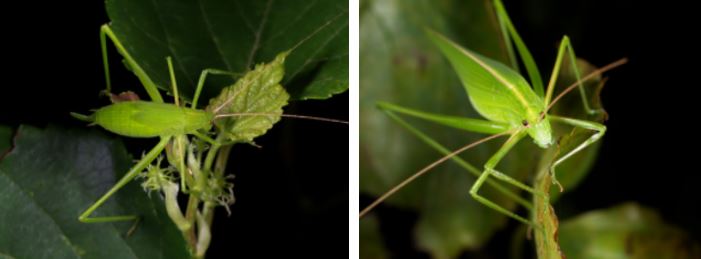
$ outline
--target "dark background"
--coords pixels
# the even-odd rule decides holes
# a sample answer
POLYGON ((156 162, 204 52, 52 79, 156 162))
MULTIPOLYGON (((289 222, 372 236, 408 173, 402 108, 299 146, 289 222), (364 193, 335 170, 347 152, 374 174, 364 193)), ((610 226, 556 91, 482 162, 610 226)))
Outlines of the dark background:
POLYGON ((701 240, 701 187, 701 170, 697 168, 699 138, 695 135, 698 121, 700 84, 693 76, 699 74, 699 49, 694 47, 698 41, 692 37, 699 25, 698 14, 694 14, 695 7, 664 1, 566 1, 543 0, 527 3, 523 1, 504 1, 528 46, 552 46, 552 48, 531 48, 537 60, 544 60, 551 67, 556 55, 554 44, 560 40, 561 34, 569 34, 577 55, 597 65, 602 66, 622 57, 630 59, 628 64, 609 73, 609 82, 602 92, 602 101, 610 116, 606 124, 608 128, 598 159, 589 175, 574 192, 564 195, 561 204, 576 204, 576 208, 563 208, 557 213, 561 219, 591 210, 606 208, 627 201, 634 201, 657 210, 665 221, 687 231, 697 242, 701 240))
POLYGON ((609 73, 609 80, 601 95, 604 106, 610 116, 606 124, 608 129, 595 166, 584 182, 573 193, 563 196, 562 204, 577 204, 577 211, 562 211, 559 216, 564 217, 590 210, 609 207, 627 201, 634 201, 656 209, 665 220, 689 232, 697 240, 701 240, 701 188, 701 171, 696 165, 699 155, 695 147, 699 145, 699 139, 696 135, 697 128, 701 85, 694 77, 699 74, 699 49, 695 47, 698 41, 692 37, 698 29, 698 14, 693 13, 696 8, 666 1, 610 1, 568 1, 543 0, 528 2, 505 1, 511 16, 528 46, 552 46, 552 48, 531 48, 537 60, 544 60, 548 66, 540 69, 550 69, 556 54, 556 45, 563 33, 569 35, 577 55, 601 67, 622 57, 628 57, 628 64, 609 73))
MULTIPOLYGON (((218 208, 213 227, 213 240, 208 253, 208 258, 295 257, 319 257, 331 255, 345 257, 348 245, 348 125, 289 119, 283 119, 264 136, 255 140, 262 148, 238 144, 233 148, 228 167, 228 173, 235 174, 234 187, 236 202, 231 208, 232 215, 228 216, 223 208, 218 208)), ((69 127, 86 127, 85 123, 76 120, 69 116, 70 111, 85 113, 110 103, 107 99, 98 97, 98 93, 105 86, 100 53, 99 26, 108 21, 103 1, 45 1, 44 3, 26 2, 3 7, 6 14, 1 17, 3 74, 6 82, 2 85, 0 108, 0 124, 14 126, 25 124, 42 127, 52 123, 69 127)), ((285 113, 348 120, 348 93, 324 101, 294 102, 285 109, 285 113)), ((142 96, 146 96, 137 79, 120 64, 120 58, 110 44, 111 63, 114 91, 136 90, 142 96)), ((156 140, 123 139, 132 154, 139 154, 155 145, 156 140)))
MULTIPOLYGON (((562 196, 560 204, 576 204, 565 208, 555 205, 560 221, 587 211, 606 208, 628 201, 634 201, 658 211, 665 221, 687 231, 698 243, 701 239, 701 170, 698 166, 699 156, 698 121, 701 101, 699 76, 701 67, 697 36, 699 21, 698 8, 674 1, 639 1, 587 0, 569 1, 547 0, 520 1, 502 0, 514 24, 533 55, 542 73, 549 75, 556 57, 558 44, 564 34, 568 35, 578 56, 600 67, 623 57, 629 58, 629 63, 608 73, 609 80, 601 95, 604 106, 610 116, 606 124, 608 128, 596 163, 590 173, 577 189, 562 196)), ((389 250, 400 258, 428 258, 427 254, 417 250, 406 252, 407 248, 412 247, 412 229, 417 216, 413 213, 381 205, 377 210, 383 223, 382 232, 389 250)), ((498 232, 483 251, 464 253, 462 258, 509 258, 508 248, 515 229, 521 225, 512 220, 505 229, 498 232)), ((372 201, 371 197, 361 197, 361 209, 372 201)))

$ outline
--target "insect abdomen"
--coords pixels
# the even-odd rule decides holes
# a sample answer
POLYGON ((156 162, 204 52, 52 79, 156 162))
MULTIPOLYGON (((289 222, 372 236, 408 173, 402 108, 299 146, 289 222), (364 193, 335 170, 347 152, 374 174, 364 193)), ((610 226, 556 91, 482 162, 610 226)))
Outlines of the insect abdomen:
POLYGON ((153 137, 184 134, 191 133, 199 129, 207 129, 211 124, 212 115, 206 111, 179 107, 172 104, 141 101, 130 101, 117 103, 101 108, 95 112, 95 123, 110 131, 120 135, 131 137, 153 137))

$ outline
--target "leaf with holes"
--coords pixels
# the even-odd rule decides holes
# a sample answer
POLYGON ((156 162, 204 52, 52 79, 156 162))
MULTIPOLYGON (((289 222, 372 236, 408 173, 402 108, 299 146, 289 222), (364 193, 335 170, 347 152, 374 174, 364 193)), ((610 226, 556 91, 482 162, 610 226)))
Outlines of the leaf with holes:
MULTIPOLYGON (((271 60, 280 52, 294 49, 287 61, 287 74, 282 83, 291 94, 293 99, 325 99, 348 89, 348 1, 316 1, 294 0, 277 1, 179 0, 156 0, 152 1, 130 0, 108 0, 106 4, 113 31, 135 59, 161 89, 169 90, 170 83, 165 57, 173 57, 181 95, 187 99, 191 99, 199 76, 203 69, 212 68, 245 74, 254 64, 271 60)), ((234 83, 233 79, 225 77, 212 77, 204 87, 203 98, 215 97, 223 87, 234 83)))
MULTIPOLYGON (((133 163, 121 142, 114 138, 109 138, 95 130, 69 130, 53 127, 43 130, 22 125, 16 134, 13 148, 0 162, 0 243, 0 258, 87 258, 190 258, 181 234, 167 217, 162 200, 156 195, 147 196, 138 183, 132 181, 95 212, 101 216, 133 214, 140 215, 141 220, 131 236, 125 236, 133 222, 89 224, 78 222, 78 215, 110 188, 133 163)), ((2 132, 0 137, 5 141, 9 137, 2 132)))
POLYGON ((225 135, 229 141, 240 142, 252 142, 254 138, 264 134, 269 129, 279 120, 282 113, 282 109, 287 103, 289 96, 280 83, 284 75, 284 64, 289 52, 282 52, 273 61, 267 64, 258 64, 254 70, 247 73, 233 85, 223 89, 221 94, 217 97, 212 99, 206 109, 217 117, 222 115, 221 119, 215 120, 215 124, 221 133, 225 135))

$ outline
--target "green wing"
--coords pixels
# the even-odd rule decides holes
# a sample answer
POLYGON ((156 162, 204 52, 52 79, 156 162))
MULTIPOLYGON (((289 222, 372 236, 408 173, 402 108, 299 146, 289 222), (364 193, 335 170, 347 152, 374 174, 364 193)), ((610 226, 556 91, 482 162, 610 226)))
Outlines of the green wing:
POLYGON ((179 107, 172 104, 140 101, 125 102, 117 103, 101 108, 95 113, 96 117, 95 123, 110 131, 124 136, 133 137, 152 137, 190 133, 198 129, 206 128, 212 119, 211 115, 204 111, 179 107))
POLYGON ((461 47, 444 36, 427 29, 428 37, 441 51, 448 59, 460 78, 474 107, 481 115, 490 120, 512 124, 518 124, 529 115, 538 114, 543 110, 543 102, 533 91, 527 82, 522 76, 505 65, 461 47))

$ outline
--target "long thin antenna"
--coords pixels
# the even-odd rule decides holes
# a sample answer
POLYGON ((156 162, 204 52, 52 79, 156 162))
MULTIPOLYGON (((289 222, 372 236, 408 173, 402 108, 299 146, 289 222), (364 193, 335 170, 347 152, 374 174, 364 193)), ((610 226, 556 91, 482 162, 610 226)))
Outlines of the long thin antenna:
POLYGON ((291 118, 311 120, 328 122, 344 124, 349 124, 348 121, 339 120, 319 117, 312 116, 298 115, 287 114, 267 113, 231 113, 229 114, 219 114, 214 116, 214 119, 217 119, 227 117, 234 117, 257 116, 277 116, 291 118))
POLYGON ((361 218, 389 197, 409 183, 428 172, 431 169, 466 150, 476 146, 487 141, 512 133, 514 131, 508 131, 496 134, 481 139, 466 145, 439 159, 427 166, 422 169, 416 173, 395 186, 380 197, 360 212, 359 218, 361 218))
POLYGON ((613 69, 626 63, 627 63, 628 59, 626 58, 622 58, 603 67, 596 70, 582 78, 576 82, 569 86, 557 96, 553 100, 548 106, 543 113, 543 117, 545 113, 546 115, 548 110, 552 108, 554 104, 566 94, 571 91, 575 88, 581 83, 583 83, 587 80, 593 77, 601 74, 605 72, 613 69))

